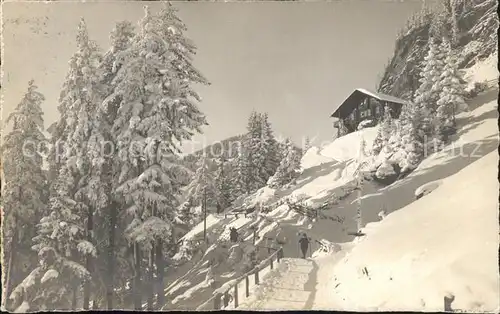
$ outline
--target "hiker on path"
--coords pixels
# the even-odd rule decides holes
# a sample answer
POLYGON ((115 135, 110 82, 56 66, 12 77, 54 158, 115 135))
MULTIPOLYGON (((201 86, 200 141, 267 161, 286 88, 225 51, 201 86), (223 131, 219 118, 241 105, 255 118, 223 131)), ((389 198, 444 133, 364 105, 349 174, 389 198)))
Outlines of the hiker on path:
POLYGON ((230 227, 230 241, 234 243, 237 242, 238 242, 238 233, 236 228, 232 227, 230 227))
POLYGON ((275 237, 274 245, 275 245, 277 249, 285 245, 287 241, 287 239, 282 228, 281 227, 275 237))
POLYGON ((305 233, 302 233, 299 239, 299 245, 302 252, 303 257, 301 258, 305 259, 306 258, 306 254, 310 243, 310 240, 305 233))

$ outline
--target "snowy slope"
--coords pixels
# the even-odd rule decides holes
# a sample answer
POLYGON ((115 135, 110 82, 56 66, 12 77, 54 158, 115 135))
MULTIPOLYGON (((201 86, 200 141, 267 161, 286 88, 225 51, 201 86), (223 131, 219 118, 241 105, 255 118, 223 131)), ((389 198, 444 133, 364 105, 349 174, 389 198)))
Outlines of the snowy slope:
MULTIPOLYGON (((202 235, 202 234, 204 230, 204 224, 205 223, 201 222, 193 228, 180 239, 183 240, 190 240, 202 235)), ((212 214, 208 214, 206 220, 206 227, 208 231, 215 225, 220 222, 221 219, 212 214)))
MULTIPOLYGON (((498 236, 498 183, 495 176, 498 159, 495 151, 498 146, 498 135, 496 101, 498 90, 494 89, 481 94, 469 102, 470 111, 460 113, 457 117, 459 131, 453 142, 442 151, 428 156, 409 176, 384 188, 369 183, 365 186, 362 204, 364 231, 369 235, 341 245, 346 248, 329 255, 319 252, 315 253, 313 261, 317 266, 306 269, 293 266, 290 271, 280 274, 281 279, 265 283, 268 294, 265 300, 246 300, 245 309, 283 309, 282 299, 290 301, 288 309, 406 310, 443 311, 443 295, 456 295, 452 308, 473 311, 498 311, 499 289, 497 260, 498 236), (429 194, 416 201, 415 190, 430 182, 440 182, 429 194), (295 278, 295 271, 306 271, 309 280, 317 282, 316 289, 306 288, 306 279, 295 278), (389 214, 382 222, 376 223, 381 207, 389 214), (338 262, 353 246, 352 253, 338 262)), ((318 203, 337 193, 351 180, 356 164, 352 159, 356 156, 359 145, 360 131, 336 140, 323 148, 320 153, 310 154, 303 172, 296 186, 286 191, 276 191, 274 201, 281 197, 305 198, 311 203, 318 203), (322 157, 336 160, 331 162, 325 161, 322 157)), ((266 215, 265 232, 272 236, 280 228, 291 240, 284 247, 285 256, 295 256, 296 245, 293 232, 302 229, 315 239, 328 239, 335 242, 352 241, 346 233, 353 225, 356 207, 355 195, 348 195, 346 199, 325 212, 346 215, 346 221, 340 226, 322 221, 307 221, 282 204, 266 215)), ((489 59, 468 70, 470 81, 481 81, 491 73, 498 73, 487 63, 489 59)), ((377 131, 373 128, 361 130, 369 148, 377 131)))
POLYGON ((306 169, 322 165, 322 164, 329 163, 334 161, 334 159, 324 156, 320 154, 320 149, 317 147, 311 147, 310 149, 306 151, 303 157, 302 156, 301 165, 302 169, 306 169))
POLYGON ((481 82, 494 80, 498 81, 499 73, 497 67, 498 58, 498 54, 496 53, 491 55, 487 58, 481 62, 476 63, 471 67, 465 70, 465 79, 469 82, 468 87, 470 90, 475 82, 481 82))
POLYGON ((352 310, 404 310, 437 311, 443 310, 443 296, 450 293, 455 296, 453 308, 469 311, 499 311, 498 245, 499 241, 498 224, 498 182, 495 174, 498 166, 498 154, 493 152, 454 175, 444 180, 442 185, 430 194, 392 214, 375 226, 366 228, 367 237, 355 247, 349 255, 333 271, 331 284, 332 294, 338 296, 334 302, 334 307, 352 310), (366 267, 367 273, 363 274, 362 269, 366 267))
MULTIPOLYGON (((251 241, 252 237, 250 226, 258 226, 258 238, 257 245, 265 246, 272 245, 264 237, 274 237, 281 229, 281 235, 287 239, 284 248, 285 257, 299 257, 296 240, 298 230, 304 230, 315 240, 325 239, 332 242, 345 242, 354 240, 347 232, 354 230, 356 210, 355 195, 350 195, 340 203, 323 211, 328 215, 338 214, 346 219, 342 224, 326 220, 311 221, 290 210, 286 205, 276 206, 272 204, 285 197, 306 198, 311 204, 319 204, 328 199, 334 194, 341 195, 345 186, 353 180, 353 174, 356 164, 351 160, 325 163, 304 170, 296 185, 287 190, 275 190, 264 188, 247 198, 246 203, 260 203, 271 205, 272 211, 266 214, 257 212, 255 218, 234 217, 219 220, 211 229, 211 239, 225 240, 227 234, 226 225, 234 225, 240 228, 241 235, 247 241, 251 241)), ((461 127, 458 140, 441 152, 430 156, 424 160, 416 170, 407 177, 383 189, 367 184, 364 193, 362 205, 364 223, 378 221, 378 214, 383 206, 389 213, 413 203, 415 198, 415 189, 430 181, 441 180, 456 173, 466 166, 473 163, 481 157, 495 150, 498 145, 498 137, 496 101, 487 101, 494 94, 490 92, 490 96, 480 96, 477 101, 471 103, 473 110, 460 114, 458 121, 461 127)), ((208 255, 202 257, 199 263, 188 269, 189 274, 168 290, 167 299, 175 298, 177 302, 168 308, 189 309, 201 304, 212 296, 213 289, 204 284, 209 259, 214 255, 208 250, 208 255)), ((217 276, 220 283, 237 277, 229 264, 223 264, 217 276)), ((314 304, 315 308, 329 308, 317 299, 314 304)), ((440 191, 441 186, 418 201, 424 200, 440 191)), ((343 291, 339 292, 357 298, 354 293, 358 290, 343 291)), ((322 281, 317 285, 335 287, 338 283, 326 283, 322 281)), ((328 292, 316 291, 317 295, 332 293, 330 289, 328 292)), ((313 242, 312 252, 318 248, 318 244, 313 242)), ((265 303, 258 308, 270 308, 265 303)), ((318 278, 334 278, 322 275, 318 278)), ((267 252, 264 250, 261 257, 265 257, 267 252)), ((222 249, 222 258, 227 254, 222 249)), ((371 225, 365 228, 369 233, 371 225)), ((392 233, 393 238, 399 237, 392 233)), ((358 146, 353 141, 352 146, 358 146)))
MULTIPOLYGON (((253 239, 252 227, 256 226, 258 231, 257 246, 277 246, 266 238, 276 238, 278 232, 287 242, 283 245, 285 257, 294 258, 299 256, 296 240, 298 231, 306 231, 313 239, 312 252, 320 247, 316 240, 344 244, 355 239, 348 233, 356 228, 356 195, 349 187, 353 181, 361 134, 370 148, 377 131, 377 127, 364 129, 335 140, 320 150, 312 147, 302 158, 302 172, 295 185, 281 189, 263 188, 241 201, 247 206, 257 205, 257 211, 249 217, 217 217, 209 223, 211 242, 225 243, 227 239, 227 226, 237 226, 247 248, 253 239), (304 199, 311 205, 319 205, 335 196, 345 197, 339 203, 325 208, 322 212, 328 216, 339 215, 345 219, 342 223, 323 219, 315 220, 303 217, 281 203, 285 198, 304 199), (260 212, 261 204, 270 208, 271 212, 260 212)), ((365 231, 370 234, 365 240, 358 238, 353 243, 361 241, 355 248, 372 243, 369 239, 377 234, 377 225, 372 223, 379 220, 378 214, 383 207, 389 215, 380 225, 389 224, 393 216, 410 208, 441 192, 451 179, 465 167, 481 161, 498 146, 498 135, 496 101, 497 89, 479 95, 469 103, 470 111, 460 113, 457 117, 459 131, 453 143, 440 152, 429 156, 407 177, 383 189, 372 182, 366 182, 363 193, 362 209, 365 231), (415 190, 425 184, 437 180, 442 184, 428 195, 415 202, 415 190)), ((230 255, 230 248, 215 249, 211 246, 201 250, 184 268, 186 275, 177 275, 166 290, 167 298, 176 302, 166 309, 193 309, 210 298, 214 290, 205 283, 210 260, 214 258, 222 259, 216 275, 218 286, 241 275, 227 260, 230 255)), ((357 282, 359 286, 344 284, 339 274, 337 282, 330 282, 334 277, 334 266, 341 255, 335 254, 313 259, 318 266, 316 276, 318 283, 315 293, 315 299, 306 305, 315 308, 339 308, 352 306, 353 300, 362 299, 370 302, 371 298, 356 294, 364 279, 359 274, 358 264, 349 264, 350 257, 369 258, 354 250, 353 255, 342 261, 345 271, 343 280, 357 282), (343 298, 333 304, 326 302, 326 296, 334 294, 334 287, 343 298)), ((435 261, 418 257, 426 243, 417 242, 416 253, 408 245, 414 237, 421 235, 426 237, 426 223, 435 227, 446 224, 424 222, 428 217, 418 216, 413 228, 422 232, 407 239, 405 248, 402 241, 393 247, 400 249, 399 254, 407 257, 394 260, 395 265, 400 262, 404 265, 417 265, 422 277, 413 285, 428 284, 424 269, 433 270, 426 264, 435 261), (418 262, 411 262, 414 257, 418 262)), ((382 290, 380 292, 381 304, 359 303, 366 309, 370 307, 392 308, 383 304, 396 304, 394 300, 387 299, 391 292, 396 295, 396 290, 382 290)), ((442 310, 442 295, 436 296, 436 300, 422 293, 426 310, 442 310)), ((446 230, 432 229, 428 233, 433 235, 433 242, 440 243, 441 231, 444 243, 452 240, 446 235, 451 226, 446 230)), ((453 278, 453 269, 447 270, 453 261, 442 257, 441 261, 446 265, 444 281, 453 278)), ((396 241, 400 237, 398 233, 387 231, 386 238, 379 240, 396 241)), ((380 254, 382 247, 375 247, 370 251, 377 263, 377 253, 387 259, 385 252, 380 254)), ((455 254, 458 266, 465 265, 467 256, 455 254)), ((401 276, 399 280, 403 288, 411 288, 410 280, 401 276)), ((492 295, 485 292, 485 310, 490 304, 492 295)), ((450 287, 451 283, 435 289, 437 295, 450 287)), ((464 198, 468 197, 463 188, 454 193, 464 198)), ((264 302, 255 308, 268 309, 274 308, 264 302)), ((259 258, 267 257, 267 249, 260 249, 259 258)), ((421 212, 430 214, 433 207, 435 211, 441 206, 434 206, 421 212)), ((202 229, 201 223, 191 234, 199 234, 202 229)), ((411 225, 413 221, 412 213, 409 218, 401 219, 411 225)), ((407 306, 416 306, 415 300, 409 298, 407 306)), ((447 193, 443 198, 447 201, 454 202, 447 193)), ((439 218, 454 216, 449 214, 435 215, 439 218)), ((456 307, 468 308, 457 302, 459 298, 457 294, 456 307)), ((452 204, 446 203, 446 209, 452 210, 452 204)), ((312 277, 313 267, 309 267, 307 271, 312 277)), ((476 72, 483 72, 478 64, 476 72)), ((250 308, 255 305, 248 302, 246 306, 250 308)), ((471 245, 466 238, 463 243, 471 245)), ((480 292, 473 292, 474 298, 480 292)), ((486 260, 487 256, 477 255, 486 260)), ((491 221, 497 221, 495 217, 491 217, 491 221)), ((393 241, 385 244, 391 246, 393 241)), ((474 235, 482 236, 480 232, 474 235)), ((371 276, 370 268, 366 265, 371 276)))
POLYGON ((378 128, 376 125, 375 127, 367 128, 346 135, 336 139, 330 144, 324 146, 320 152, 321 155, 327 157, 331 158, 340 162, 358 157, 359 153, 359 144, 362 137, 363 137, 366 143, 366 147, 368 148, 372 147, 372 144, 376 136, 378 128))
POLYGON ((243 298, 238 309, 261 310, 286 310, 297 309, 367 311, 443 311, 443 296, 455 296, 452 309, 470 312, 498 312, 500 298, 498 268, 498 182, 493 174, 498 164, 498 154, 492 152, 459 172, 443 180, 443 184, 431 193, 385 218, 382 222, 369 224, 365 229, 367 236, 358 241, 342 245, 330 254, 315 254, 313 259, 304 260, 295 258, 284 260, 272 276, 267 277, 258 289, 248 298, 243 298), (456 194, 457 190, 468 191, 456 194))

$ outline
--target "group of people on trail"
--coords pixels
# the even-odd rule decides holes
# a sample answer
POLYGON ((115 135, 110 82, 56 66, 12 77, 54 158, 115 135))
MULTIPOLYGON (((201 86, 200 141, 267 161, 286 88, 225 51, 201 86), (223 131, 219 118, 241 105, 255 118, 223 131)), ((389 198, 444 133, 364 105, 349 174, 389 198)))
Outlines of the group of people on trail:
MULTIPOLYGON (((298 242, 300 250, 302 254, 302 258, 306 259, 307 252, 309 248, 309 246, 311 242, 311 238, 309 238, 305 232, 300 232, 299 234, 299 238, 298 242)), ((234 227, 230 227, 229 229, 230 233, 229 237, 231 242, 234 243, 238 242, 239 237, 238 230, 234 227)), ((286 242, 286 238, 283 233, 281 228, 275 238, 276 243, 281 246, 285 244, 286 242)), ((254 233, 256 233, 256 230, 254 230, 254 233)))

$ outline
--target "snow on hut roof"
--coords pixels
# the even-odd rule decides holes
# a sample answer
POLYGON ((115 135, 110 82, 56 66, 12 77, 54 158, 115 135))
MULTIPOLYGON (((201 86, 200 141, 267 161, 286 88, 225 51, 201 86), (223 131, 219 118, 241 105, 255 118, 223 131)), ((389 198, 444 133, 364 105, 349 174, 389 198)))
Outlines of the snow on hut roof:
POLYGON ((394 103, 398 103, 403 105, 407 103, 407 101, 400 98, 389 95, 383 94, 378 92, 374 92, 366 89, 360 88, 359 88, 355 90, 365 94, 382 101, 385 101, 394 103))
POLYGON ((352 92, 341 104, 330 117, 344 117, 351 113, 354 108, 354 105, 363 101, 367 97, 371 97, 383 102, 388 102, 403 105, 408 103, 408 101, 392 96, 377 92, 375 92, 362 88, 358 88, 352 92))

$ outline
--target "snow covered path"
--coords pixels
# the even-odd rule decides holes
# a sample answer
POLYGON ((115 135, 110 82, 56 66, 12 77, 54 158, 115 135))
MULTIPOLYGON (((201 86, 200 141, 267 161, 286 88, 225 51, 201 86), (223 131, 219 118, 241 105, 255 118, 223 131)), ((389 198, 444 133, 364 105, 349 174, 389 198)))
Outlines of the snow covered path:
POLYGON ((307 309, 322 310, 332 310, 336 308, 333 302, 332 294, 334 293, 334 288, 331 283, 331 277, 338 262, 342 260, 354 245, 353 243, 345 243, 340 251, 335 253, 316 258, 315 260, 318 267, 317 280, 315 288, 316 291, 313 305, 307 309))
POLYGON ((303 259, 289 258, 282 261, 285 265, 283 275, 274 277, 261 283, 257 298, 244 303, 239 306, 237 310, 292 310, 311 309, 314 302, 318 268, 317 264, 312 259, 303 259))
POLYGON ((238 308, 238 310, 316 310, 324 309, 329 310, 335 307, 331 302, 331 295, 333 291, 330 279, 335 265, 347 253, 344 249, 339 252, 332 254, 315 258, 302 259, 298 258, 285 258, 280 266, 281 270, 281 274, 270 278, 261 283, 257 296, 244 301, 238 308))

